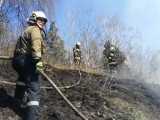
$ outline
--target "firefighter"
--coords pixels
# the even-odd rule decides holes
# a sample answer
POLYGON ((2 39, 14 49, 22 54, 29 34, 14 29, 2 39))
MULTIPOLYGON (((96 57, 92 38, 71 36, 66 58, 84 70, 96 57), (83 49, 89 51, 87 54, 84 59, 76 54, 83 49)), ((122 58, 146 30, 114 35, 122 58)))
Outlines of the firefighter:
POLYGON ((16 83, 15 93, 14 95, 15 103, 19 102, 20 103, 23 99, 25 93, 26 91, 27 97, 27 106, 25 111, 24 120, 37 120, 38 118, 38 110, 40 98, 40 84, 39 73, 43 71, 42 55, 44 54, 44 42, 40 31, 44 31, 43 27, 47 21, 46 15, 41 11, 36 11, 31 14, 31 15, 27 22, 29 25, 21 34, 17 41, 12 62, 12 66, 19 76, 16 83))
POLYGON ((116 57, 116 51, 114 47, 112 46, 111 45, 108 57, 108 60, 109 70, 115 70, 117 66, 116 57))
POLYGON ((73 49, 74 62, 77 67, 77 65, 80 66, 82 58, 82 53, 80 48, 81 44, 80 42, 77 42, 75 47, 73 49))

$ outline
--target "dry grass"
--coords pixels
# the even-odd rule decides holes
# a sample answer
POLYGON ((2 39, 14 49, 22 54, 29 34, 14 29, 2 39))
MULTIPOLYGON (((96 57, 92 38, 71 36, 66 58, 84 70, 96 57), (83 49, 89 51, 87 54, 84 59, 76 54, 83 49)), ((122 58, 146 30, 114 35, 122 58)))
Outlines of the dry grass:
POLYGON ((127 103, 129 102, 122 100, 124 99, 118 98, 114 98, 112 99, 113 103, 114 104, 119 108, 120 108, 128 112, 131 112, 132 111, 131 106, 132 108, 131 103, 127 103))

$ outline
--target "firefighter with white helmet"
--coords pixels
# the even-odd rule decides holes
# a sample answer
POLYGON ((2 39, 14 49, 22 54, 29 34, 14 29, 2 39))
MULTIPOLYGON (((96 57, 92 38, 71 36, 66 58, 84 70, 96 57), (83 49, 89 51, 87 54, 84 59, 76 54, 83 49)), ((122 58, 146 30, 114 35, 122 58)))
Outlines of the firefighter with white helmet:
POLYGON ((114 49, 113 45, 110 49, 111 52, 115 51, 115 47, 114 49))
POLYGON ((77 46, 81 46, 81 43, 79 42, 76 43, 77 46))
POLYGON ((79 42, 77 42, 75 48, 74 46, 73 51, 74 61, 75 65, 79 65, 79 67, 82 59, 81 47, 80 49, 81 43, 79 42))
POLYGON ((41 11, 36 11, 31 14, 31 15, 27 22, 29 25, 21 34, 17 41, 12 62, 12 65, 14 69, 18 74, 19 76, 17 80, 16 85, 14 97, 16 103, 23 100, 24 94, 26 91, 27 95, 27 105, 25 114, 24 119, 27 120, 37 120, 38 118, 38 109, 40 98, 40 86, 39 73, 43 71, 42 55, 44 54, 44 43, 43 38, 41 34, 41 29, 44 33, 43 27, 47 21, 46 15, 41 11))
POLYGON ((29 19, 27 19, 27 23, 30 24, 35 24, 35 23, 38 18, 41 19, 41 18, 44 19, 45 23, 47 22, 47 19, 45 14, 41 11, 37 11, 35 12, 33 11, 29 19))

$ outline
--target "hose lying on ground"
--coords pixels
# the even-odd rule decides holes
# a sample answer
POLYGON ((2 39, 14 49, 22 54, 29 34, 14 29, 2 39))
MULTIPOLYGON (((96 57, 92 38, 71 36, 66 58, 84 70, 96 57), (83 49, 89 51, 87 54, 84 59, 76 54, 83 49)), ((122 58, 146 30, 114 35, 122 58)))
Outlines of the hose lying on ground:
POLYGON ((53 82, 44 72, 41 72, 41 75, 45 77, 50 83, 53 87, 58 93, 65 101, 71 108, 80 118, 84 120, 88 120, 81 112, 76 109, 73 105, 64 95, 53 82))
POLYGON ((12 60, 12 57, 8 56, 0 56, 0 59, 8 60, 12 60))

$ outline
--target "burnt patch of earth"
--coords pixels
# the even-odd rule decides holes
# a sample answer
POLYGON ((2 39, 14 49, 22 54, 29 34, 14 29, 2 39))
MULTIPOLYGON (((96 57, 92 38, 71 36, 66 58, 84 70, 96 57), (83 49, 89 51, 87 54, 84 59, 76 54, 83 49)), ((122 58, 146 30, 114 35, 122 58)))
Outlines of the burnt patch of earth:
MULTIPOLYGON (((159 120, 160 118, 159 111, 160 113, 160 104, 157 100, 159 96, 153 95, 153 92, 137 80, 125 79, 118 79, 113 83, 112 83, 110 87, 106 89, 102 89, 106 81, 106 76, 100 74, 90 73, 81 70, 81 78, 78 70, 68 69, 64 69, 56 68, 50 65, 46 65, 45 73, 49 76, 58 87, 61 87, 70 85, 75 84, 80 80, 80 84, 78 84, 73 87, 60 89, 62 92, 79 111, 86 117, 90 120, 152 120, 159 120)), ((75 114, 75 113, 54 89, 42 89, 39 113, 39 120, 81 120, 81 118, 75 114)), ((25 109, 25 105, 22 107, 15 107, 13 104, 13 98, 15 86, 8 84, 0 83, 0 120, 21 120, 25 109)), ((11 69, 3 70, 4 74, 0 74, 0 81, 4 81, 11 82, 15 83, 16 77, 17 79, 17 74, 11 69), (7 72, 7 78, 5 73, 5 72, 7 72)), ((42 82, 41 86, 52 87, 42 76, 42 82)))

